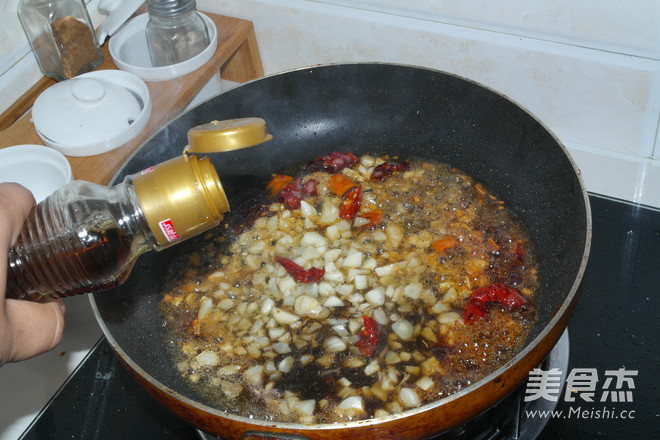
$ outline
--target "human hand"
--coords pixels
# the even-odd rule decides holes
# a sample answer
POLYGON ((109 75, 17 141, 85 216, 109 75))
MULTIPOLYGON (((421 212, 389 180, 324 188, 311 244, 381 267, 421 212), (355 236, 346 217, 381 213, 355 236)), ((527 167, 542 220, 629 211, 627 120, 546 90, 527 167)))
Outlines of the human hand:
POLYGON ((61 342, 64 326, 64 306, 61 300, 45 304, 5 298, 7 281, 8 253, 11 245, 16 241, 25 220, 35 202, 31 193, 19 184, 9 183, 0 183, 0 366, 8 362, 24 360, 50 350, 57 346, 61 342))

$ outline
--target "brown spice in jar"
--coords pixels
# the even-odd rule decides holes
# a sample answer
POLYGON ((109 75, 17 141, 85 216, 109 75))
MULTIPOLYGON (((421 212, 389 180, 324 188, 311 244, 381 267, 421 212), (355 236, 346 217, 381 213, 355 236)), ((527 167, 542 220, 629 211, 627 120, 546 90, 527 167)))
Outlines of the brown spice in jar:
POLYGON ((101 57, 96 47, 94 37, 89 27, 72 16, 68 16, 55 20, 52 25, 53 35, 61 54, 63 74, 66 78, 72 78, 81 73, 84 68, 101 57))

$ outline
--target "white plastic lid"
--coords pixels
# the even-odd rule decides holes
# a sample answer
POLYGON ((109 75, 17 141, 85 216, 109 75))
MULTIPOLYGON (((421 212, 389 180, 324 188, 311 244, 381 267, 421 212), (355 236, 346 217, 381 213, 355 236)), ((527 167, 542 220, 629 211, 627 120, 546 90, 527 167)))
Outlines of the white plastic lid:
POLYGON ((117 148, 129 141, 143 129, 150 115, 151 109, 148 89, 142 80, 136 76, 127 72, 107 70, 85 74, 54 85, 43 92, 36 100, 32 110, 32 116, 36 131, 46 145, 53 147, 65 155, 76 156, 84 156, 98 154, 117 148))
POLYGON ((63 155, 51 148, 38 145, 20 145, 0 149, 0 182, 13 182, 21 184, 32 192, 37 202, 42 201, 54 191, 72 180, 72 172, 69 162, 63 155))

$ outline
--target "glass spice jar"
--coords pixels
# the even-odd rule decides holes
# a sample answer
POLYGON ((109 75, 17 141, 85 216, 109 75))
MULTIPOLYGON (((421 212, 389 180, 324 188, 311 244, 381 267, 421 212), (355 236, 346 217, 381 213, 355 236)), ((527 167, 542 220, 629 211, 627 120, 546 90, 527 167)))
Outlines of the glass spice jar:
POLYGON ((146 35, 151 59, 153 67, 168 66, 186 61, 202 52, 210 43, 208 31, 203 19, 196 11, 196 0, 148 0, 148 6, 149 19, 146 29, 146 35))
POLYGON ((69 79, 92 70, 103 62, 103 58, 84 0, 21 0, 18 9, 18 15, 43 74, 58 81, 69 79))

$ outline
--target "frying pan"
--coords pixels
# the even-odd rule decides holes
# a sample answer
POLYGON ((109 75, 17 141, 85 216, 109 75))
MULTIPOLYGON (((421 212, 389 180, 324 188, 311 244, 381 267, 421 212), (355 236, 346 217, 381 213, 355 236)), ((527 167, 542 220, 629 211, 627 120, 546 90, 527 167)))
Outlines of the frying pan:
POLYGON ((537 119, 507 97, 469 80, 434 70, 410 66, 377 63, 324 65, 290 71, 247 83, 203 103, 166 125, 131 157, 117 175, 115 181, 180 154, 189 128, 214 120, 253 117, 263 117, 275 139, 248 149, 211 155, 232 205, 237 206, 249 199, 250 189, 263 184, 272 174, 333 151, 395 154, 404 157, 421 157, 447 163, 475 177, 506 202, 527 227, 535 247, 540 268, 541 288, 537 296, 538 320, 525 347, 514 358, 488 376, 453 395, 424 406, 395 415, 365 421, 318 425, 266 422, 233 415, 206 406, 192 389, 181 379, 167 353, 163 338, 164 321, 157 311, 165 273, 172 259, 203 244, 203 238, 198 237, 174 247, 142 256, 126 283, 117 289, 92 295, 91 301, 102 330, 124 365, 147 391, 168 408, 201 429, 224 438, 301 438, 320 439, 358 437, 366 439, 419 439, 447 431, 471 419, 504 398, 521 384, 530 370, 539 365, 562 334, 574 306, 587 261, 591 238, 591 220, 587 195, 578 170, 557 138, 537 119))

